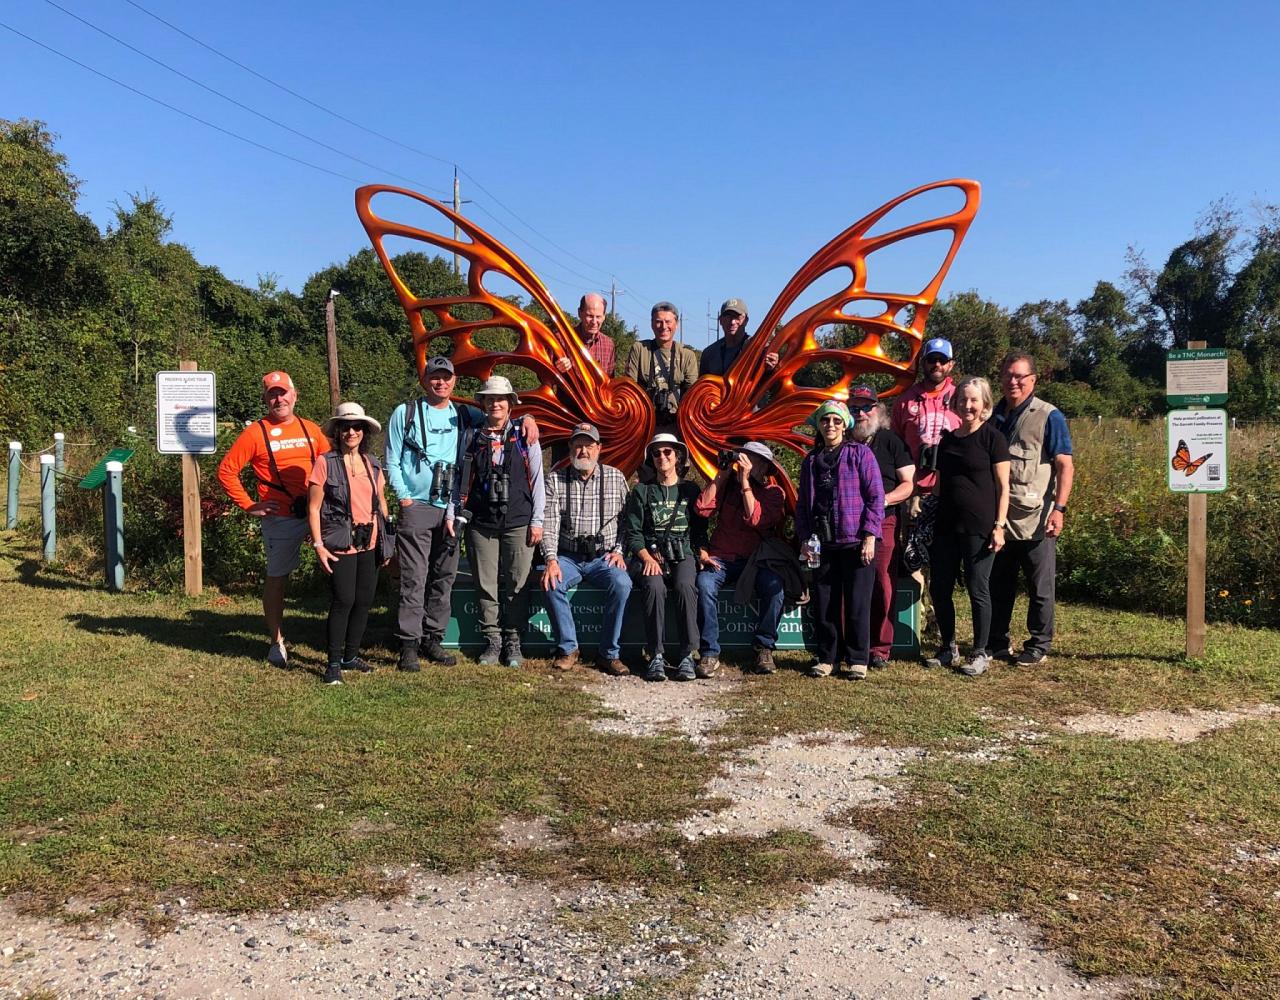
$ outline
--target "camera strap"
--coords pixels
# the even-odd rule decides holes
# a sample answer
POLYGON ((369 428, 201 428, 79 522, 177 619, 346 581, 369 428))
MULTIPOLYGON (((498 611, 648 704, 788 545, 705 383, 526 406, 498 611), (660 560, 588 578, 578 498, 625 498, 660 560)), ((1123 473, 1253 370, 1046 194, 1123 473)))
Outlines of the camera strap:
MULTIPOLYGON (((264 419, 257 422, 263 438, 268 464, 274 480, 262 480, 263 484, 285 494, 292 501, 298 499, 283 485, 282 478, 270 441, 264 419)), ((309 451, 310 464, 314 465, 316 455, 312 441, 304 421, 300 418, 296 418, 301 429, 309 451)))
POLYGON ((426 435, 427 421, 421 410, 423 399, 419 397, 410 403, 406 404, 408 412, 402 437, 401 459, 403 465, 404 450, 411 448, 415 454, 415 471, 419 471, 425 451, 425 436, 422 447, 412 441, 412 434, 415 423, 415 414, 418 418, 418 422, 424 429, 422 433, 426 435))
POLYGON ((668 390, 679 396, 673 373, 675 349, 674 344, 670 352, 670 361, 661 349, 655 346, 653 351, 654 369, 666 382, 668 390))
MULTIPOLYGON (((339 452, 335 452, 336 458, 332 459, 339 465, 345 485, 347 502, 347 519, 353 533, 353 546, 354 548, 354 539, 353 488, 343 455, 339 452)), ((370 481, 370 497, 372 514, 377 517, 378 506, 376 498, 377 484, 372 466, 367 455, 361 455, 370 481)))
MULTIPOLYGON (((604 516, 603 508, 604 494, 604 476, 602 467, 598 462, 593 474, 597 477, 598 493, 598 527, 596 532, 603 540, 604 516)), ((585 529, 587 500, 587 484, 579 479, 580 489, 579 518, 585 529)), ((566 510, 572 523, 572 481, 576 476, 571 477, 572 467, 566 470, 566 510)), ((571 531, 570 538, 586 537, 585 530, 579 532, 571 531)), ((578 527, 575 522, 572 527, 578 527)))

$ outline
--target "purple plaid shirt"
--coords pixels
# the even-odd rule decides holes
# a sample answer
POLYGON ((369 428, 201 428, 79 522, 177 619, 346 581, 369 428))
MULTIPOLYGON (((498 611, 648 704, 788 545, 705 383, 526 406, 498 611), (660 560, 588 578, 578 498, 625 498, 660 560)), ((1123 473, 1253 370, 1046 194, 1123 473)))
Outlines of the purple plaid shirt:
MULTIPOLYGON (((859 543, 866 536, 881 537, 884 506, 884 491, 878 464, 870 448, 860 443, 847 441, 842 446, 837 466, 833 510, 835 545, 849 545, 859 543)), ((814 473, 815 455, 810 452, 801 465, 798 503, 795 515, 796 534, 803 544, 813 533, 814 473)))

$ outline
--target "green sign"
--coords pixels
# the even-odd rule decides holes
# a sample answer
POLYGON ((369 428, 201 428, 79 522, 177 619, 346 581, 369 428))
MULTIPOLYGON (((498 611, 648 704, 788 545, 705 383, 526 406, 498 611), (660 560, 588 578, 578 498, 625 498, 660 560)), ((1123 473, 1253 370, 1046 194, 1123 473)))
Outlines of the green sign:
POLYGON ((106 463, 114 461, 124 463, 135 453, 132 449, 120 448, 115 448, 100 460, 85 476, 78 485, 83 489, 94 489, 102 486, 106 479, 106 463))
POLYGON ((1205 406, 1226 403, 1228 396, 1228 381, 1227 350, 1223 348, 1194 348, 1168 351, 1166 361, 1166 393, 1170 407, 1205 406))
MULTIPOLYGON (((452 613, 442 644, 452 647, 482 647, 484 643, 479 628, 479 604, 470 581, 461 576, 452 593, 452 613)), ((599 641, 605 604, 605 591, 581 586, 569 594, 579 645, 589 652, 599 641)), ((721 646, 726 649, 744 649, 751 647, 757 613, 755 605, 736 605, 725 595, 732 595, 732 587, 723 592, 718 605, 721 646)), ((898 586, 895 605, 894 655, 915 657, 919 652, 918 629, 918 595, 914 584, 898 586)), ((777 645, 778 650, 799 650, 813 647, 813 613, 811 604, 786 611, 779 625, 777 645)), ((533 585, 530 625, 522 637, 522 645, 529 650, 550 650, 555 645, 555 633, 544 604, 541 589, 533 585)), ((639 600, 632 600, 626 609, 621 643, 625 647, 640 648, 644 641, 644 630, 639 600)), ((676 615, 668 614, 666 642, 678 643, 676 615)))

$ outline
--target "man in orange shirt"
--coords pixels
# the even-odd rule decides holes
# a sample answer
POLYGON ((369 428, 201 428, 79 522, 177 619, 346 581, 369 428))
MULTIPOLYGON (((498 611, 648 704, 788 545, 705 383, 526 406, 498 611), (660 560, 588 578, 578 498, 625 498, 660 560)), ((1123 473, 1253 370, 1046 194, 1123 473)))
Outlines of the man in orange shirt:
POLYGON ((262 378, 266 417, 253 423, 241 433, 219 465, 218 480, 232 500, 251 516, 260 519, 267 558, 263 603, 266 628, 270 641, 267 662, 278 667, 287 666, 287 652, 282 633, 285 579, 299 564, 301 546, 308 535, 307 506, 307 479, 318 455, 331 449, 319 426, 293 414, 297 393, 291 377, 284 371, 273 371, 262 378), (254 502, 240 479, 244 466, 250 466, 258 481, 258 502, 254 502))

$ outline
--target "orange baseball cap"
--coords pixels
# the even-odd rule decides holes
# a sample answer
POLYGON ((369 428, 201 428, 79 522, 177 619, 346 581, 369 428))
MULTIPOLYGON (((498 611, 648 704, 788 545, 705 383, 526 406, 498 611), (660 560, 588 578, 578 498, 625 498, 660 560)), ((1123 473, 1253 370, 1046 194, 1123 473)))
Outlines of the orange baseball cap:
POLYGON ((293 381, 287 372, 281 371, 273 371, 263 376, 263 392, 265 393, 274 388, 281 388, 289 392, 294 392, 296 391, 293 381))

